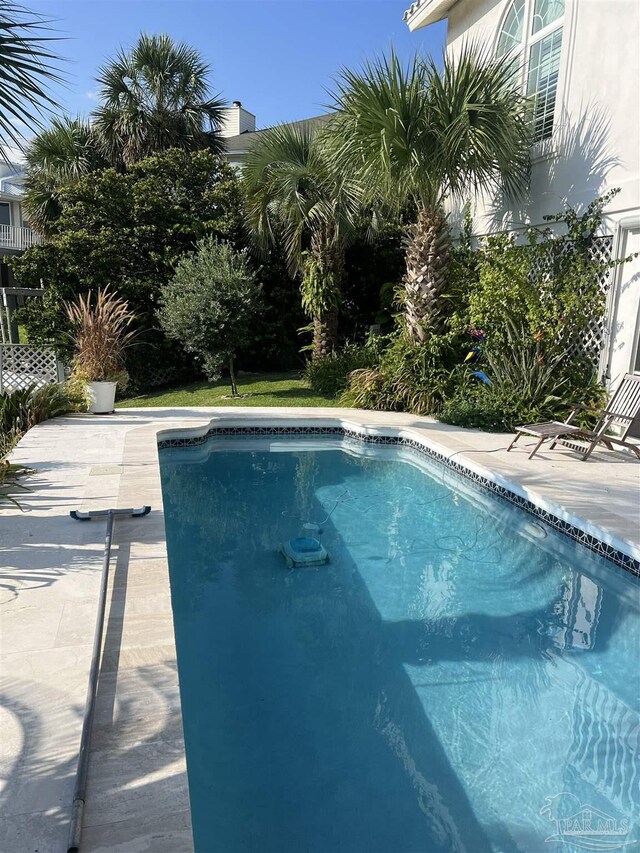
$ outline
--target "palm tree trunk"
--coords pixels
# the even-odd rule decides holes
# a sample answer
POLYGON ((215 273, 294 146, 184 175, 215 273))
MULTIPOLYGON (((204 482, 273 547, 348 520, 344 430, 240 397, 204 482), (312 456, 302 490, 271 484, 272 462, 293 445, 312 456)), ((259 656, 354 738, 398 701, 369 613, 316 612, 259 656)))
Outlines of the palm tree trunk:
POLYGON ((446 291, 448 275, 450 237, 445 215, 439 208, 422 208, 418 214, 417 221, 406 229, 405 321, 409 338, 415 341, 424 341, 429 335, 443 333, 449 308, 443 297, 446 291))
POLYGON ((338 338, 338 311, 330 311, 325 313, 320 317, 313 318, 313 332, 312 357, 314 361, 321 359, 329 355, 336 349, 338 338))
POLYGON ((305 301, 313 320, 313 333, 312 356, 314 361, 327 356, 336 349, 338 341, 338 327, 340 292, 344 271, 344 262, 345 248, 342 240, 335 238, 330 229, 329 233, 323 232, 314 234, 311 243, 311 253, 313 257, 313 272, 307 277, 305 301))

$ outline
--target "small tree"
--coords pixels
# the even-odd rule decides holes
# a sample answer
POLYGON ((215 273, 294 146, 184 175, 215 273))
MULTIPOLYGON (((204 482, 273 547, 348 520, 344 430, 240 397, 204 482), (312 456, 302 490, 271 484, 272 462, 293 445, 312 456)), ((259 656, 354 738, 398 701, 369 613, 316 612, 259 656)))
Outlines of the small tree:
POLYGON ((250 342, 251 324, 261 306, 261 289, 245 254, 234 250, 229 244, 207 237, 198 242, 196 252, 181 258, 172 281, 162 287, 158 315, 161 326, 168 337, 179 342, 186 352, 193 353, 201 361, 205 374, 211 379, 219 376, 222 366, 227 362, 230 373, 232 396, 238 396, 235 368, 235 354, 250 342))

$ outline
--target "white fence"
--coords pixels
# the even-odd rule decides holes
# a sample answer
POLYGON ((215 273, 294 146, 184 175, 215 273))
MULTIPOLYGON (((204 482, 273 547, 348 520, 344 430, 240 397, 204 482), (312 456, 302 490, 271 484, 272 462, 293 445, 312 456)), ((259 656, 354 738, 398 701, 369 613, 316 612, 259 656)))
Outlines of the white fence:
POLYGON ((0 249, 25 250, 41 242, 39 235, 30 228, 26 227, 6 225, 2 224, 0 227, 0 249))
POLYGON ((46 385, 64 381, 64 367, 52 347, 37 347, 24 344, 0 344, 0 394, 4 391, 14 391, 34 386, 41 387, 46 385))

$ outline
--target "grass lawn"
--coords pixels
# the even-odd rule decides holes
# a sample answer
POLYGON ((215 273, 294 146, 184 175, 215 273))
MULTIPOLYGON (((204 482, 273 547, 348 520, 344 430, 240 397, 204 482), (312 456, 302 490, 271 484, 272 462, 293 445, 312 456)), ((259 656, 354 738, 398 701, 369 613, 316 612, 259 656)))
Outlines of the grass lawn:
POLYGON ((271 374, 247 374, 238 376, 238 385, 241 396, 234 399, 230 397, 230 386, 228 380, 213 382, 202 381, 168 390, 164 389, 144 395, 118 401, 115 407, 178 407, 201 406, 302 406, 306 407, 339 406, 339 399, 315 393, 297 373, 275 373, 271 374))

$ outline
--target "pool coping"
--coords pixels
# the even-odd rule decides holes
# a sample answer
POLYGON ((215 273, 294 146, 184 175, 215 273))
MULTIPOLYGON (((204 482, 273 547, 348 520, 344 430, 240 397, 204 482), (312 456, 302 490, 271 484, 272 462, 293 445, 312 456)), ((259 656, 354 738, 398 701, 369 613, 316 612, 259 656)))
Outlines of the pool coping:
MULTIPOLYGON (((447 471, 520 508, 605 557, 616 551, 617 563, 636 575, 640 574, 640 546, 633 531, 633 508, 623 507, 620 536, 539 493, 530 483, 563 483, 568 471, 561 453, 540 454, 529 466, 508 465, 510 470, 523 473, 521 484, 473 458, 472 453, 504 450, 506 437, 455 429, 426 418, 358 410, 255 409, 122 409, 113 417, 75 415, 44 423, 28 433, 16 452, 16 461, 33 462, 35 449, 59 471, 73 459, 77 470, 72 491, 68 485, 64 504, 86 509, 96 505, 127 507, 151 504, 152 511, 145 519, 117 521, 114 533, 115 552, 113 594, 109 602, 111 622, 122 629, 117 645, 111 648, 105 635, 106 676, 99 691, 107 712, 100 711, 97 736, 92 743, 83 853, 100 853, 119 844, 132 853, 152 848, 155 853, 193 853, 188 786, 164 524, 159 447, 205 443, 212 430, 223 436, 339 435, 368 444, 400 445, 420 457, 441 463, 447 471), (94 448, 117 428, 122 440, 117 451, 95 449, 90 460, 85 447, 94 448), (160 718, 163 708, 171 722, 171 728, 149 737, 149 715, 160 718), (150 675, 161 674, 161 692, 150 692, 150 675), (73 446, 73 431, 67 436, 64 425, 75 422, 80 446, 73 446), (138 784, 132 788, 128 767, 135 762, 138 784), (124 573, 124 585, 116 585, 118 572, 124 573), (128 706, 136 711, 122 717, 128 706)), ((61 697, 69 724, 64 734, 56 733, 56 748, 70 753, 79 746, 80 726, 76 715, 84 700, 100 568, 95 548, 82 590, 83 617, 73 649, 75 683, 61 697)), ((69 804, 69 776, 51 787, 51 798, 60 804, 52 819, 34 795, 26 791, 7 813, 23 844, 4 844, 15 853, 26 853, 47 828, 49 846, 41 842, 41 848, 53 851, 69 804)), ((48 507, 46 519, 65 526, 65 543, 102 542, 102 525, 78 525, 51 502, 45 461, 42 502, 48 507)), ((43 631, 36 607, 29 623, 23 606, 17 626, 21 633, 43 631)), ((589 466, 590 477, 616 478, 615 465, 598 470, 597 462, 583 464, 576 459, 569 464, 589 466)), ((34 673, 26 683, 35 703, 42 702, 38 692, 50 676, 34 673)), ((22 677, 20 656, 15 653, 5 676, 22 677)), ((43 644, 34 647, 56 653, 57 643, 43 644)), ((615 518, 594 511, 593 517, 615 522, 615 518)), ((69 600, 47 606, 76 607, 69 600)), ((527 451, 513 453, 514 464, 527 451)), ((561 489, 550 492, 563 498, 561 489)))
POLYGON ((206 425, 160 429, 156 434, 159 449, 202 445, 214 438, 246 435, 263 437, 306 435, 343 437, 371 444, 395 445, 415 451, 444 466, 451 472, 473 482, 497 497, 514 505, 597 554, 640 577, 640 547, 623 539, 567 510, 562 506, 519 484, 472 459, 454 460, 453 456, 464 457, 466 450, 454 451, 410 427, 370 426, 340 417, 322 419, 314 418, 314 426, 309 426, 309 419, 286 419, 286 426, 282 426, 283 418, 267 418, 259 424, 247 425, 246 418, 215 418, 206 425))

